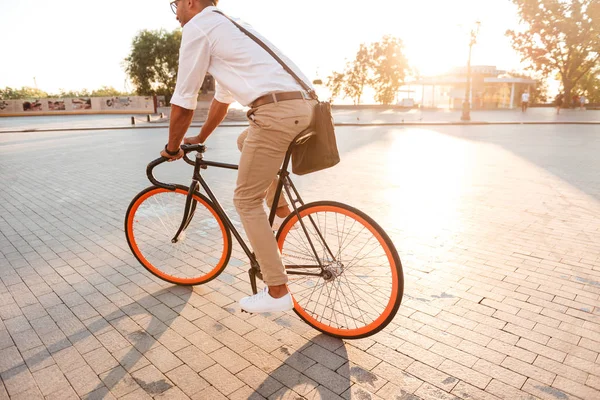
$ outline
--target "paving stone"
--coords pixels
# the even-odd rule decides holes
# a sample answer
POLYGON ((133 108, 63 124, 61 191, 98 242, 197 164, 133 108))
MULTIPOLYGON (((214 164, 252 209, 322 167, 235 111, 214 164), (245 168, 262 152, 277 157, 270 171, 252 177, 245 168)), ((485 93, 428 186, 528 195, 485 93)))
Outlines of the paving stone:
POLYGON ((16 347, 12 346, 2 350, 0 350, 0 373, 3 373, 25 363, 16 347))
POLYGON ((528 379, 522 388, 523 391, 529 393, 537 398, 548 400, 554 400, 559 399, 564 400, 573 399, 576 398, 560 390, 546 385, 536 381, 532 379, 528 379))
POLYGON ((591 387, 570 380, 561 376, 557 376, 555 381, 553 382, 552 386, 557 389, 564 392, 578 397, 584 399, 592 399, 600 397, 600 391, 591 387))
POLYGON ((445 392, 438 388, 427 383, 424 383, 415 393, 415 395, 424 400, 458 400, 459 398, 446 392, 445 392))
POLYGON ((148 351, 144 354, 147 359, 162 372, 167 372, 177 367, 182 364, 182 361, 171 353, 168 349, 163 346, 159 346, 148 351))
POLYGON ((510 385, 518 389, 522 387, 526 380, 526 377, 510 370, 482 359, 479 359, 473 367, 473 369, 483 374, 498 380, 502 382, 510 385))
MULTIPOLYGON (((305 395, 309 393, 318 386, 318 383, 314 381, 307 376, 286 365, 282 365, 271 373, 271 376, 278 381, 282 383, 288 388, 301 395, 305 395)), ((277 395, 281 390, 270 396, 271 397, 277 395)), ((287 391, 282 389, 284 393, 287 391)))
POLYGON ((216 364, 200 372, 200 376, 202 377, 212 385, 220 392, 225 395, 229 395, 244 385, 239 379, 218 364, 216 364))
POLYGON ((572 367, 568 365, 563 364, 542 356, 538 356, 535 361, 534 365, 541 368, 545 370, 567 378, 580 383, 585 384, 588 374, 588 373, 580 369, 583 368, 576 364, 576 367, 572 367))
MULTIPOLYGON (((173 383, 155 367, 153 365, 149 365, 130 374, 134 380, 148 396, 154 396, 164 392, 173 387, 173 383)), ((136 390, 127 396, 131 396, 139 391, 136 390)))
POLYGON ((108 388, 102 386, 98 388, 89 393, 85 396, 86 399, 95 400, 105 399, 110 400, 116 400, 115 396, 111 394, 108 388))
POLYGON ((250 364, 250 363, 226 347, 222 347, 214 352, 210 353, 209 356, 211 358, 230 372, 235 375, 242 370, 247 368, 250 364))
POLYGON ((451 393, 459 398, 463 399, 482 400, 497 400, 498 397, 484 391, 466 383, 461 381, 454 388, 451 393))
POLYGON ((77 400, 81 398, 75 393, 75 392, 71 386, 68 386, 64 388, 51 393, 44 398, 47 400, 77 400))
POLYGON ((36 381, 40 390, 44 396, 48 395, 54 392, 61 390, 65 390, 67 388, 71 388, 71 386, 64 375, 56 365, 54 365, 32 373, 36 381))
MULTIPOLYGON (((442 389, 447 392, 451 392, 458 382, 458 379, 426 365, 416 360, 406 371, 423 381, 427 382, 442 389)), ((398 384, 398 380, 389 380, 393 383, 398 384)))
POLYGON ((398 398, 404 400, 417 400, 420 398, 415 395, 411 394, 415 391, 421 386, 423 382, 419 380, 418 384, 415 384, 415 386, 407 387, 403 383, 399 383, 399 385, 389 382, 380 389, 377 393, 378 396, 384 399, 396 399, 398 398))
POLYGON ((239 389, 229 396, 229 399, 234 400, 265 400, 265 398, 248 386, 244 386, 239 389))
POLYGON ((72 386, 78 395, 82 396, 93 391, 97 389, 101 386, 101 382, 98 378, 97 374, 88 366, 84 366, 74 370, 65 373, 65 375, 72 386))
POLYGON ((532 377, 537 380, 548 385, 552 384, 556 376, 556 374, 547 371, 538 367, 523 362, 519 360, 508 357, 503 361, 502 366, 527 377, 532 377))
POLYGON ((26 365, 22 364, 9 370, 1 373, 0 376, 9 395, 12 397, 19 395, 23 396, 23 392, 30 391, 37 392, 37 385, 32 375, 26 365))
POLYGON ((227 398, 214 387, 213 386, 209 386, 209 387, 200 392, 193 396, 192 397, 193 400, 213 399, 216 400, 226 400, 227 398))
MULTIPOLYGON (((345 363, 348 358, 347 354, 344 354, 344 357, 341 357, 335 353, 329 351, 316 344, 314 344, 301 351, 303 355, 307 356, 315 361, 332 370, 335 370, 345 363)), ((342 353, 346 353, 345 351, 342 353)), ((338 353, 339 355, 339 348, 338 353)))
POLYGON ((167 377, 180 389, 187 395, 191 396, 210 386, 206 381, 187 365, 182 365, 167 373, 167 377))
POLYGON ((53 358, 48 352, 45 346, 40 346, 21 353, 22 356, 31 372, 34 372, 38 370, 43 369, 54 364, 55 363, 53 358))
POLYGON ((29 389, 22 392, 20 392, 12 396, 11 397, 12 400, 43 400, 44 398, 36 387, 29 389))
POLYGON ((262 396, 268 397, 277 391, 282 387, 282 384, 254 366, 249 366, 249 367, 240 372, 236 376, 251 388, 262 396))
POLYGON ((140 387, 138 384, 126 370, 119 366, 99 374, 99 378, 109 391, 116 397, 121 397, 139 389, 140 387))

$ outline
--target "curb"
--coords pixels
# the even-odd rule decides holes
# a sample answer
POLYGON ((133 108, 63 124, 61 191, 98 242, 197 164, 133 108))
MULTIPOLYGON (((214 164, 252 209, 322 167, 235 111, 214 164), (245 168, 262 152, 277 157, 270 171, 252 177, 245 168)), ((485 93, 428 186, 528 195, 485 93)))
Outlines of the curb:
MULTIPOLYGON (((382 126, 470 126, 493 125, 600 125, 600 121, 500 121, 490 122, 482 121, 460 122, 450 122, 440 121, 438 122, 397 122, 365 123, 335 123, 335 126, 344 127, 359 127, 382 126)), ((156 125, 140 126, 136 125, 134 126, 89 127, 75 128, 59 128, 8 130, 0 130, 0 134, 7 133, 55 132, 76 131, 113 130, 148 129, 159 129, 168 128, 168 125, 156 125)), ((248 123, 227 123, 219 125, 221 127, 247 127, 248 123)), ((202 127, 204 124, 191 124, 190 127, 202 127)))

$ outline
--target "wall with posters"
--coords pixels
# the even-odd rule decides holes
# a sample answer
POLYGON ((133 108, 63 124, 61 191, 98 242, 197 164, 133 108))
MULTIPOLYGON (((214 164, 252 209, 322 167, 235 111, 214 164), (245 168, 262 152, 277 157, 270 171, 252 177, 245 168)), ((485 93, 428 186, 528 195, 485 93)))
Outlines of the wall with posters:
POLYGON ((51 115, 86 114, 129 114, 133 113, 146 114, 155 112, 155 102, 152 96, 124 96, 120 97, 92 97, 49 99, 0 100, 0 117, 5 116, 51 115))

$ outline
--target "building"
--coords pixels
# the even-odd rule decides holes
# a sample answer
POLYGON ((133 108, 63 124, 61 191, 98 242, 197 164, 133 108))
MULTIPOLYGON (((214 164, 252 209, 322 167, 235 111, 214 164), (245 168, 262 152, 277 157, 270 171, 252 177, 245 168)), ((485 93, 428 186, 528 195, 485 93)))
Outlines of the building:
MULTIPOLYGON (((471 66, 471 83, 470 100, 473 109, 485 109, 514 108, 520 105, 521 94, 526 90, 531 90, 536 84, 535 80, 512 76, 505 71, 499 70, 494 66, 471 66)), ((431 77, 421 77, 409 83, 399 91, 399 103, 410 103, 406 97, 400 94, 406 93, 415 103, 428 108, 444 108, 461 109, 464 101, 467 81, 466 67, 457 67, 443 75, 431 77)))

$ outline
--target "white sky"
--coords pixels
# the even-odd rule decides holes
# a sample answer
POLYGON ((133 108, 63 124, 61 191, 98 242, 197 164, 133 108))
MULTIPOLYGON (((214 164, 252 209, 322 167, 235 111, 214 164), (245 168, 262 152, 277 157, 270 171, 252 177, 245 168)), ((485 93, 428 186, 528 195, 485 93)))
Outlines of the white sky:
MULTIPOLYGON (((504 34, 507 29, 517 25, 516 9, 509 0, 372 0, 366 1, 344 0, 220 0, 220 8, 229 14, 249 22, 296 62, 310 78, 325 78, 333 70, 342 70, 346 59, 353 59, 360 43, 376 42, 385 34, 391 34, 404 39, 409 60, 426 75, 444 72, 451 67, 466 64, 468 49, 467 31, 477 19, 482 22, 479 40, 473 51, 473 64, 495 65, 500 69, 519 69, 519 59, 504 34)), ((178 24, 168 5, 169 0, 0 0, 0 25, 3 33, 0 42, 0 87, 34 86, 34 76, 40 89, 53 92, 61 88, 71 90, 86 88, 92 90, 106 84, 120 90, 134 88, 125 86, 126 77, 121 63, 130 51, 132 38, 142 29, 176 29, 178 24)))

